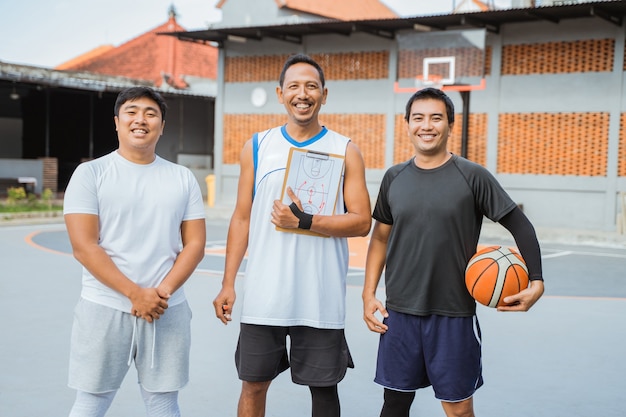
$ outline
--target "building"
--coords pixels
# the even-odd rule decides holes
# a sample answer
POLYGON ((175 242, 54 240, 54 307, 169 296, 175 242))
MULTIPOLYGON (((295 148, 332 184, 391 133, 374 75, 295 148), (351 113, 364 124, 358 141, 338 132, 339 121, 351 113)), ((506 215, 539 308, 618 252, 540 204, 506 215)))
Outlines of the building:
POLYGON ((15 184, 20 177, 34 178, 37 182, 34 188, 37 194, 47 188, 62 194, 75 167, 82 161, 103 155, 118 147, 113 120, 113 108, 116 97, 121 89, 136 85, 150 86, 160 91, 167 99, 169 108, 166 129, 157 146, 157 151, 160 156, 187 166, 196 174, 202 189, 206 195, 205 177, 212 171, 214 115, 217 69, 217 50, 213 46, 197 43, 183 42, 163 33, 185 30, 175 20, 175 12, 171 8, 167 22, 117 47, 109 46, 99 47, 54 69, 48 69, 0 62, 0 184, 0 195, 4 194, 8 185, 15 184))
POLYGON ((302 24, 318 22, 322 19, 345 21, 350 21, 372 19, 397 18, 396 14, 378 0, 293 0, 263 0, 253 1, 231 0, 220 0, 215 7, 222 10, 222 20, 212 27, 235 27, 286 24, 302 24))
POLYGON ((217 49, 209 45, 187 42, 182 42, 171 36, 159 36, 166 33, 185 31, 185 29, 176 22, 176 10, 171 6, 168 12, 168 21, 116 47, 110 45, 100 46, 78 57, 57 66, 55 70, 86 72, 151 81, 154 86, 162 91, 183 92, 199 95, 215 96, 215 81, 217 77, 217 49))
MULTIPOLYGON (((411 152, 401 118, 410 92, 395 92, 394 83, 407 83, 423 72, 416 66, 411 49, 400 40, 413 37, 416 44, 435 33, 482 30, 485 44, 483 65, 467 83, 484 82, 483 87, 470 92, 449 91, 460 114, 451 143, 452 150, 478 162, 493 172, 537 226, 615 230, 619 191, 626 191, 626 179, 625 26, 626 2, 616 1, 586 2, 554 6, 383 19, 344 20, 318 15, 316 19, 306 19, 315 13, 288 20, 289 1, 227 0, 221 2, 225 21, 206 30, 176 34, 181 39, 209 42, 219 45, 219 69, 215 132, 215 163, 217 200, 230 201, 235 199, 240 147, 254 132, 285 122, 284 111, 273 96, 282 62, 292 53, 307 53, 319 61, 326 70, 329 99, 320 117, 327 126, 351 137, 364 153, 369 191, 375 197, 383 172, 391 165, 410 158, 411 152), (251 10, 261 4, 280 19, 273 23, 266 20, 237 22, 230 20, 237 10, 251 10), (467 142, 463 144, 462 133, 467 132, 467 142)), ((429 51, 434 57, 457 51, 429 51)), ((464 62, 462 54, 456 54, 457 62, 464 62)))

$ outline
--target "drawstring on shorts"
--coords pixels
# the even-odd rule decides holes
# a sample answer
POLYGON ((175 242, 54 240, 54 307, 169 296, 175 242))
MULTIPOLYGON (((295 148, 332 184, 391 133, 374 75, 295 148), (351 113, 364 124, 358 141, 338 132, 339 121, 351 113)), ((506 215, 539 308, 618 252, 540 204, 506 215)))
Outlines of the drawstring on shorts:
POLYGON ((134 318, 133 323, 133 329, 130 346, 129 356, 128 360, 127 365, 130 366, 132 361, 134 344, 135 340, 137 323, 137 317, 132 317, 134 318))
MULTIPOLYGON (((136 337, 137 327, 137 323, 138 317, 134 317, 133 324, 133 330, 131 340, 128 360, 127 365, 130 366, 132 362, 133 356, 133 351, 136 337)), ((151 358, 151 369, 155 368, 154 367, 155 360, 156 338, 156 323, 153 319, 152 325, 153 333, 152 341, 151 358)), ((137 349, 139 349, 139 343, 137 339, 137 349)))
POLYGON ((156 321, 153 320, 152 324, 153 332, 152 348, 151 355, 152 353, 151 365, 151 369, 155 368, 154 367, 155 356, 156 336, 156 321))

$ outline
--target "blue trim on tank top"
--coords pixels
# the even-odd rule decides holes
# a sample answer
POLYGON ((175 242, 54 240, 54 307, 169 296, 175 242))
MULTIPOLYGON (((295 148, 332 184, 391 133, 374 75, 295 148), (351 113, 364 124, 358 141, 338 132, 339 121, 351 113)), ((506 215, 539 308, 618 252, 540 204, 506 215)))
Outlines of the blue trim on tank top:
POLYGON ((324 126, 322 126, 322 130, 318 134, 311 138, 303 142, 299 142, 290 137, 286 130, 286 124, 281 127, 281 131, 285 139, 294 146, 300 148, 310 145, 314 143, 323 137, 329 130, 324 126))
MULTIPOLYGON (((304 142, 299 142, 290 137, 286 130, 286 124, 280 127, 283 136, 289 143, 298 148, 304 147, 314 143, 323 137, 329 130, 323 125, 321 130, 318 134, 304 142)), ((260 146, 258 132, 254 133, 252 138, 253 154, 253 177, 254 183, 253 192, 253 201, 256 194, 257 186, 258 153, 259 147, 260 146)), ((269 129, 260 141, 262 141, 274 129, 269 129)), ((285 168, 279 168, 266 174, 266 176, 273 172, 287 169, 285 168)), ((263 180, 262 177, 259 182, 263 180)))
POLYGON ((253 190, 253 194, 252 198, 254 199, 254 197, 256 193, 256 179, 258 163, 258 150, 259 146, 258 141, 258 133, 254 133, 253 136, 252 141, 253 151, 252 149, 253 155, 253 183, 254 185, 253 190))

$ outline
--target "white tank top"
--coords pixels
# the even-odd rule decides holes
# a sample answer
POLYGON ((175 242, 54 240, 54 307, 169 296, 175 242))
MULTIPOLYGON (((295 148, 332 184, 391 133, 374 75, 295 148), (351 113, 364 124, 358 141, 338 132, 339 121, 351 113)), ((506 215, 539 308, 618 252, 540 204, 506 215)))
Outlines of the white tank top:
MULTIPOLYGON (((319 328, 340 329, 345 326, 345 304, 346 278, 349 256, 346 238, 321 237, 291 232, 277 231, 271 220, 271 213, 274 200, 280 199, 289 153, 291 147, 345 156, 347 145, 350 139, 325 128, 315 137, 300 143, 290 138, 283 125, 254 135, 253 153, 255 169, 255 191, 252 208, 247 261, 243 297, 241 323, 281 326, 294 326, 301 325, 319 328)), ((345 212, 343 197, 343 173, 334 213, 341 214, 345 212)))

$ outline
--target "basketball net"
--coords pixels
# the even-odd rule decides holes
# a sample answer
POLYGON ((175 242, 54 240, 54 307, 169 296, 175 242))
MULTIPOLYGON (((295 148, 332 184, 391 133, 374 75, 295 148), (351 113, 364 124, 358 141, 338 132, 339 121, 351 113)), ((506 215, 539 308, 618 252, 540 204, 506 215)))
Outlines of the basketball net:
POLYGON ((441 90, 443 89, 443 77, 436 75, 429 75, 429 77, 425 79, 422 75, 415 76, 415 86, 418 91, 425 88, 430 87, 435 88, 441 90))

